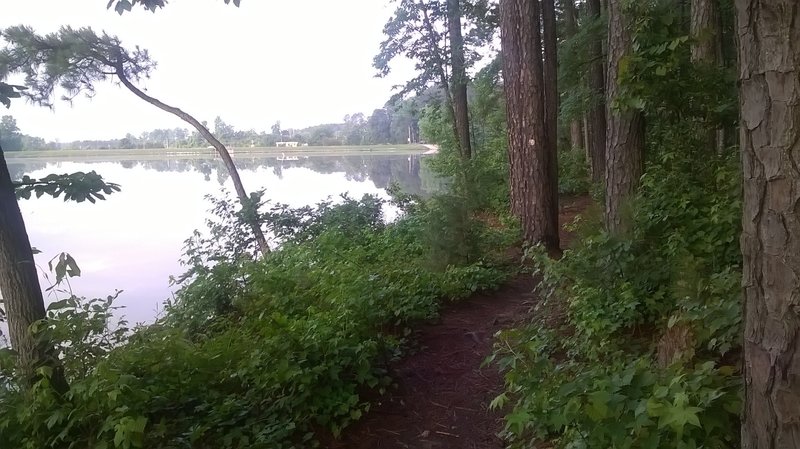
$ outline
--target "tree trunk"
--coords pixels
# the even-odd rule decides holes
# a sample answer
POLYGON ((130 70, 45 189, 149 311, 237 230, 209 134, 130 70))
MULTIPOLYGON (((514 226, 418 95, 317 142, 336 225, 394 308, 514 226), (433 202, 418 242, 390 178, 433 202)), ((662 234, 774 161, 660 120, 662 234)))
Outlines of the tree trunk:
POLYGON ((742 427, 742 447, 748 449, 800 448, 800 318, 798 300, 800 293, 800 163, 800 48, 800 8, 796 0, 735 0, 739 46, 740 137, 743 171, 743 226, 741 242, 744 266, 743 281, 744 309, 744 376, 745 400, 742 427))
POLYGON ((467 79, 465 61, 464 42, 461 27, 461 13, 460 0, 447 0, 447 7, 452 73, 452 94, 455 125, 462 158, 469 160, 472 152, 467 93, 467 79))
POLYGON ((607 139, 605 167, 605 224, 608 231, 614 233, 625 233, 631 224, 627 208, 638 187, 640 178, 644 169, 644 118, 641 111, 611 108, 620 92, 619 80, 620 64, 630 52, 632 43, 627 21, 623 11, 622 0, 609 0, 608 37, 608 78, 606 87, 608 108, 607 113, 607 139))
POLYGON ((584 115, 582 122, 583 140, 584 157, 591 170, 591 156, 589 151, 590 145, 589 127, 587 115, 584 115))
POLYGON ((451 122, 456 148, 459 154, 463 155, 459 137, 460 133, 456 123, 456 114, 454 108, 454 101, 447 75, 445 57, 441 55, 440 45, 436 38, 437 34, 429 13, 428 6, 420 0, 416 5, 423 17, 423 24, 428 35, 428 49, 435 61, 435 70, 439 78, 439 84, 445 96, 445 107, 451 122))
POLYGON ((577 9, 575 5, 575 0, 562 0, 562 8, 564 12, 564 30, 567 37, 571 37, 577 34, 578 29, 578 25, 577 20, 578 14, 577 9))
MULTIPOLYGON (((545 129, 548 151, 557 155, 558 116, 559 108, 558 86, 557 81, 558 77, 556 19, 554 0, 541 0, 541 15, 542 19, 544 62, 543 66, 545 115, 546 124, 545 129)), ((557 165, 557 157, 553 160, 557 165)))
MULTIPOLYGON (((577 17, 577 10, 575 6, 574 0, 562 0, 562 8, 564 12, 564 30, 567 37, 572 37, 576 35, 578 30, 577 17)), ((583 118, 575 118, 570 123, 570 148, 575 149, 585 149, 584 141, 583 118)))
MULTIPOLYGON (((243 185, 237 169, 231 156, 227 149, 210 131, 191 115, 178 108, 170 106, 146 94, 130 82, 121 66, 118 66, 116 73, 123 85, 140 98, 153 105, 180 118, 194 127, 216 150, 223 162, 230 176, 241 205, 245 209, 252 208, 252 202, 243 185)), ((254 217, 247 220, 262 255, 270 254, 270 249, 262 230, 258 218, 253 214, 245 214, 254 217)))
MULTIPOLYGON (((590 66, 588 72, 589 89, 593 97, 593 104, 587 114, 588 148, 593 183, 601 183, 605 178, 606 120, 604 65, 602 36, 597 36, 588 45, 590 66)), ((601 9, 600 0, 587 0, 588 15, 590 20, 598 20, 601 16, 601 9)))
MULTIPOLYGON (((714 66, 718 65, 721 58, 720 23, 718 17, 717 0, 692 0, 690 8, 690 34, 692 38, 691 51, 691 61, 697 65, 714 66)), ((722 129, 713 129, 709 122, 706 130, 705 143, 708 149, 720 151, 724 144, 724 134, 722 129)))
POLYGON ((52 347, 45 341, 40 341, 30 330, 32 324, 46 319, 46 310, 29 239, 17 200, 13 183, 1 147, 0 150, 0 291, 8 321, 11 346, 18 354, 20 372, 24 383, 31 385, 37 380, 36 369, 43 367, 52 368, 51 383, 59 393, 64 393, 68 388, 60 363, 52 347))
POLYGON ((691 5, 690 34, 692 38, 691 53, 691 61, 694 63, 707 64, 715 64, 718 59, 718 35, 719 35, 716 0, 692 0, 691 5))
POLYGON ((538 0, 500 0, 501 38, 503 57, 503 75, 508 117, 507 131, 510 166, 510 183, 512 211, 521 221, 525 240, 532 244, 542 243, 551 251, 557 251, 559 247, 558 225, 557 174, 554 161, 556 156, 546 144, 544 96, 544 79, 542 61, 538 0))
POLYGON ((584 137, 583 124, 581 120, 575 120, 570 121, 570 145, 572 149, 580 149, 584 148, 584 137))

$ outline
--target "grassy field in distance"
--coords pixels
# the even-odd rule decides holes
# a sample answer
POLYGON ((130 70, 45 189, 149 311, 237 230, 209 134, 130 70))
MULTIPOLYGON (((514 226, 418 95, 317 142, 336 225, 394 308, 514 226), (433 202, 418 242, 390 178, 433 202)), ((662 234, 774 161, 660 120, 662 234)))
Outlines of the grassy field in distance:
MULTIPOLYGON (((22 162, 26 160, 51 161, 114 160, 146 160, 212 158, 217 157, 215 149, 205 148, 169 148, 167 149, 120 149, 98 150, 34 150, 4 153, 7 162, 22 162)), ((404 144, 400 145, 342 146, 312 146, 288 148, 282 147, 228 147, 233 158, 276 157, 282 154, 289 156, 326 156, 349 155, 377 155, 410 154, 421 153, 429 149, 423 145, 415 144, 404 144)))

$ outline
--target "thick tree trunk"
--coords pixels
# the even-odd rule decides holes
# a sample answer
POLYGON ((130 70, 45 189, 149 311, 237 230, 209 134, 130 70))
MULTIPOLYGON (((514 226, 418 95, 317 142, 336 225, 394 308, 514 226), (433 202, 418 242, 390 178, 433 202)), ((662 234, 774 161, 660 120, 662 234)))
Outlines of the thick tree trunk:
MULTIPOLYGON (((600 183, 604 181, 605 173, 606 128, 607 124, 606 119, 604 65, 602 38, 598 36, 590 42, 588 48, 590 65, 588 75, 589 88, 595 101, 587 115, 588 149, 593 182, 600 183)), ((600 0, 587 0, 588 15, 590 20, 597 20, 601 15, 601 9, 600 0)))
POLYGON ((447 6, 449 37, 451 53, 453 110, 457 136, 462 158, 470 159, 472 154, 467 91, 467 79, 465 63, 464 41, 461 26, 461 13, 460 0, 447 0, 447 6))
POLYGON ((584 137, 583 124, 581 120, 576 120, 570 121, 570 145, 572 149, 581 149, 585 148, 584 143, 584 137))
MULTIPOLYGON (((575 6, 574 0, 562 0, 562 8, 564 12, 564 30, 567 37, 571 37, 575 36, 578 30, 577 17, 577 10, 575 6)), ((585 149, 583 123, 583 118, 576 118, 570 121, 570 148, 575 149, 585 149)))
POLYGON ((571 37, 577 34, 578 29, 578 25, 577 21, 578 15, 577 9, 575 5, 575 0, 562 0, 561 5, 564 12, 564 29, 566 36, 571 37))
POLYGON ((718 59, 718 47, 719 22, 717 18, 717 0, 691 0, 690 33, 692 38, 691 53, 691 60, 694 63, 707 64, 715 64, 718 59))
MULTIPOLYGON (((607 111, 607 138, 605 170, 605 224, 608 231, 614 233, 626 232, 630 224, 627 207, 638 187, 640 178, 644 169, 644 118, 641 112, 628 109, 622 110, 609 107, 607 111)), ((621 0, 609 0, 608 49, 607 105, 611 106, 621 90, 618 81, 620 64, 631 49, 631 37, 621 0)))
POLYGON ((538 0, 501 0, 500 5, 502 50, 503 54, 503 74, 508 116, 508 133, 512 211, 521 221, 525 240, 531 244, 542 243, 551 251, 557 251, 559 247, 558 224, 557 177, 554 161, 556 156, 546 144, 544 96, 544 81, 542 61, 538 0))
MULTIPOLYGON (((235 164, 226 147, 202 124, 192 116, 178 108, 170 106, 146 94, 133 84, 125 75, 121 67, 117 67, 117 75, 122 84, 141 99, 155 106, 180 118, 194 127, 215 149, 222 160, 230 176, 241 205, 245 209, 252 207, 251 200, 244 187, 235 164)), ((262 255, 270 254, 269 246, 261 228, 261 224, 257 218, 251 218, 248 223, 262 255)))
MULTIPOLYGON (((692 0, 690 8, 690 34, 692 38, 691 51, 691 61, 695 64, 699 65, 714 66, 718 65, 721 58, 721 53, 720 37, 721 31, 719 27, 717 0, 692 0)), ((706 131, 705 142, 708 149, 720 151, 724 144, 724 132, 720 129, 713 129, 710 123, 706 131)))
MULTIPOLYGON (((555 174, 553 179, 557 179, 558 167, 558 118, 559 114, 558 73, 557 38, 555 5, 554 0, 541 0, 541 11, 543 35, 543 57, 544 61, 543 68, 545 123, 545 141, 547 145, 544 152, 548 154, 549 172, 555 174)), ((558 189, 556 180, 554 188, 548 189, 552 197, 550 202, 556 206, 555 226, 557 230, 558 189)), ((558 245, 550 249, 558 249, 558 245)))
POLYGON ((558 86, 557 40, 556 27, 556 17, 554 0, 541 0, 541 10, 543 37, 543 57, 544 63, 543 68, 545 111, 546 127, 545 125, 546 141, 550 151, 557 155, 557 143, 559 103, 558 86))
POLYGON ((800 310, 797 302, 800 297, 800 150, 800 45, 800 7, 796 0, 736 0, 738 31, 741 122, 740 137, 743 171, 743 226, 741 242, 744 264, 743 283, 745 328, 744 339, 744 371, 745 401, 742 428, 742 447, 748 449, 800 448, 800 310))
POLYGON ((0 292, 7 317, 12 348, 18 353, 19 366, 23 381, 31 385, 36 379, 35 370, 40 367, 48 367, 52 368, 51 383, 61 394, 68 388, 58 359, 52 347, 45 341, 39 341, 29 328, 33 323, 46 319, 46 310, 30 243, 15 193, 15 189, 1 147, 0 150, 0 292))

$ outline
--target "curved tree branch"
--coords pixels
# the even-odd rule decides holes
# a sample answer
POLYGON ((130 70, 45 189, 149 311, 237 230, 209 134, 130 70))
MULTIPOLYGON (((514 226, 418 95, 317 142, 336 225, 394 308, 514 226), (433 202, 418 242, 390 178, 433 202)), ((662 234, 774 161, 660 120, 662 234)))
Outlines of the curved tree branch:
MULTIPOLYGON (((191 125, 213 146, 221 158, 230 175, 241 204, 244 209, 253 208, 252 201, 244 188, 236 166, 226 147, 204 126, 195 118, 181 109, 166 104, 155 98, 148 95, 132 83, 125 72, 123 63, 121 59, 113 63, 117 76, 125 87, 141 99, 154 106, 166 112, 173 114, 191 125)), ((270 254, 270 249, 257 218, 248 220, 257 243, 263 255, 270 254)))

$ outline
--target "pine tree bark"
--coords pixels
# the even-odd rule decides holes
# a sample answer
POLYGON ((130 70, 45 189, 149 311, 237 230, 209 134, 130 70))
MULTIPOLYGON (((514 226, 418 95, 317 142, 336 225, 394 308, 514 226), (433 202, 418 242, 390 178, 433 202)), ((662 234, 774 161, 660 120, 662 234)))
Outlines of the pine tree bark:
POLYGON ((557 81, 558 77, 556 16, 554 0, 541 0, 541 10, 543 37, 543 60, 545 115, 546 124, 545 129, 548 152, 552 152, 557 155, 558 123, 559 104, 558 87, 557 81))
MULTIPOLYGON (((230 176, 242 207, 246 209, 251 207, 251 200, 244 187, 235 164, 226 147, 202 124, 191 115, 178 108, 166 104, 157 99, 146 94, 133 84, 126 76, 122 66, 120 62, 116 66, 116 74, 124 86, 137 96, 148 103, 174 115, 193 126, 215 149, 223 162, 230 176)), ((261 228, 261 224, 255 216, 248 220, 248 225, 251 229, 261 254, 265 256, 271 251, 261 228)))
MULTIPOLYGON (((545 122, 545 140, 547 147, 544 152, 548 155, 549 171, 557 177, 558 170, 558 118, 559 114, 558 71, 557 36, 555 4, 553 0, 541 0, 541 10, 543 37, 543 57, 544 61, 543 68, 544 94, 545 122)), ((557 220, 558 198, 557 180, 554 188, 548 189, 551 196, 551 204, 556 205, 555 224, 557 230, 558 224, 557 220)), ((558 242, 552 250, 560 248, 558 242)))
POLYGON ((532 244, 541 243, 552 252, 559 249, 557 187, 557 172, 554 168, 556 156, 546 144, 544 81, 538 0, 500 0, 501 41, 503 56, 503 73, 508 119, 507 127, 512 211, 521 221, 525 240, 532 244))
POLYGON ((37 379, 36 370, 41 367, 49 367, 52 371, 50 381, 58 392, 63 393, 68 389, 62 369, 53 349, 47 342, 37 338, 31 331, 31 324, 46 320, 46 310, 29 239, 16 197, 15 190, 1 147, 0 149, 0 290, 8 322, 11 346, 18 354, 19 368, 24 382, 31 386, 37 379))
MULTIPOLYGON (((691 60, 695 65, 718 66, 721 60, 721 32, 718 14, 717 0, 692 0, 690 7, 690 34, 692 38, 691 51, 691 60)), ((706 131, 705 141, 707 149, 720 151, 724 146, 724 131, 720 129, 714 129, 709 122, 706 131)))
POLYGON ((744 373, 745 401, 742 425, 742 447, 748 449, 779 449, 800 447, 800 286, 800 48, 800 7, 796 0, 735 0, 739 49, 740 133, 743 173, 743 225, 741 243, 744 264, 743 281, 744 309, 744 373))
POLYGON ((609 0, 608 35, 608 79, 606 84, 607 100, 607 141, 605 159, 605 226, 608 231, 614 233, 625 233, 630 225, 627 207, 638 187, 640 178, 644 169, 644 118, 641 111, 611 107, 620 93, 619 79, 620 65, 626 55, 630 53, 632 44, 631 37, 621 0, 609 0))
POLYGON ((447 7, 452 73, 452 91, 454 119, 462 158, 469 160, 472 154, 471 138, 469 116, 467 92, 467 79, 465 61, 464 41, 461 26, 462 18, 460 0, 447 0, 447 7))
MULTIPOLYGON (((576 35, 578 30, 577 15, 577 10, 575 6, 574 0, 562 0, 562 8, 564 12, 564 32, 567 37, 572 37, 576 35)), ((585 149, 584 138, 583 117, 571 120, 570 125, 570 148, 575 149, 585 149)))
MULTIPOLYGON (((606 123, 605 86, 604 65, 602 38, 598 36, 590 42, 588 47, 590 64, 588 72, 589 89, 594 99, 594 103, 587 115, 588 150, 590 157, 590 163, 593 183, 602 183, 605 178, 606 123)), ((600 0, 587 0, 587 8, 589 20, 598 20, 601 16, 601 7, 600 0)))
POLYGON ((575 150, 585 148, 584 143, 584 135, 583 124, 581 120, 572 120, 570 123, 570 144, 571 148, 575 150))
POLYGON ((718 36, 720 32, 718 28, 719 22, 717 18, 717 0, 692 0, 690 8, 690 34, 692 38, 691 53, 691 60, 693 63, 708 64, 715 64, 719 58, 718 51, 718 36))

